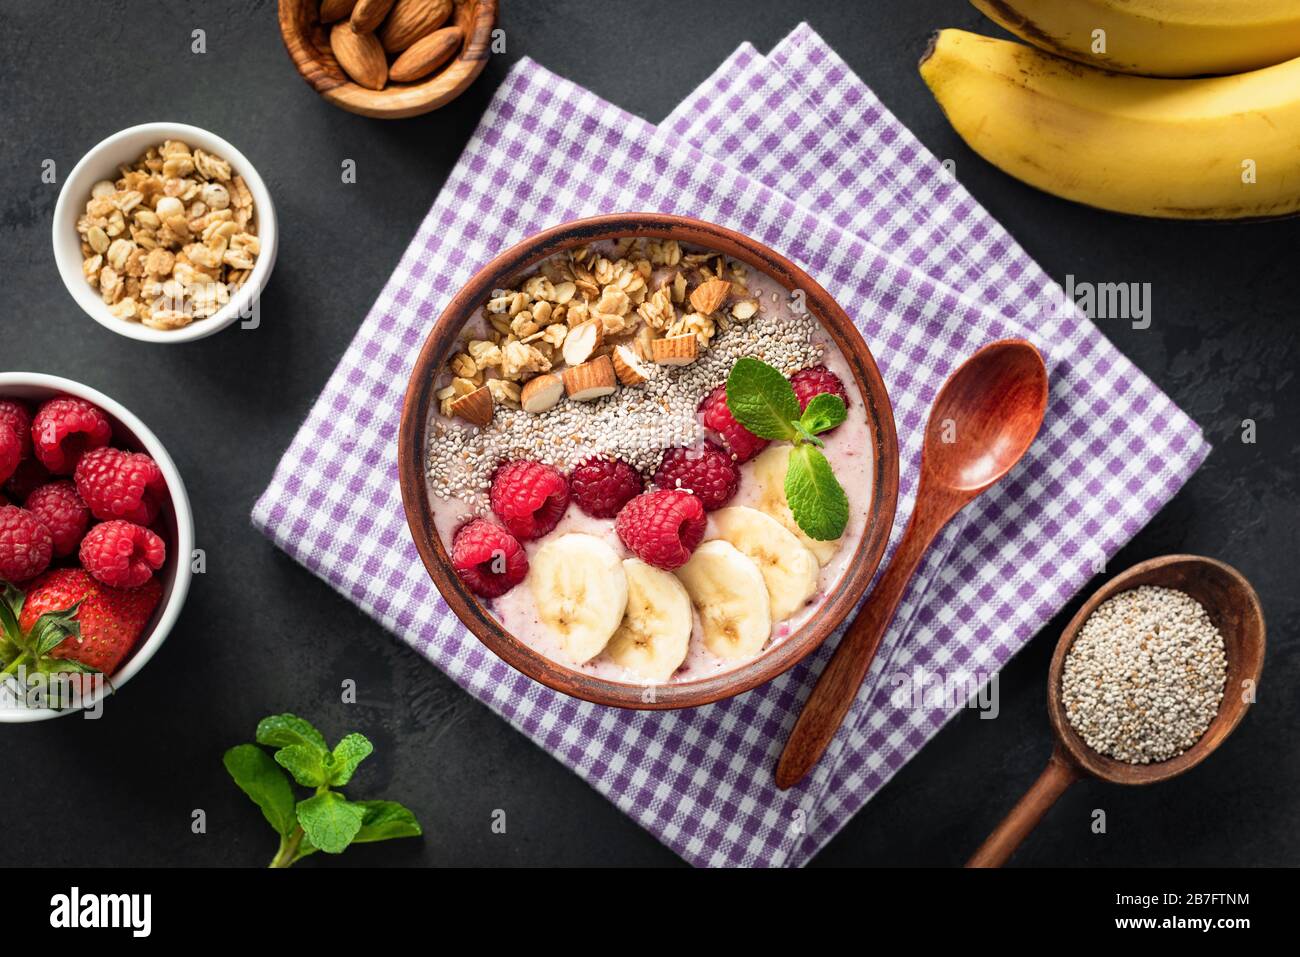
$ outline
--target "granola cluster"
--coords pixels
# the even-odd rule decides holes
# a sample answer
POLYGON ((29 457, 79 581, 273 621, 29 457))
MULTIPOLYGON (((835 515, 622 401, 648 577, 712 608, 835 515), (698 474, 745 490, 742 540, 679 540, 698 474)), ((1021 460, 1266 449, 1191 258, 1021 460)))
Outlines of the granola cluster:
POLYGON ((180 329, 219 311, 251 273, 260 250, 252 196, 243 178, 233 173, 226 160, 173 139, 149 149, 134 165, 119 167, 120 178, 96 183, 77 228, 82 240, 83 273, 116 317, 162 330, 180 329))
MULTIPOLYGON (((448 362, 449 382, 436 393, 442 415, 465 415, 463 399, 485 388, 495 404, 518 409, 523 385, 566 363, 565 342, 573 331, 596 322, 595 349, 581 352, 583 362, 608 362, 611 355, 624 386, 641 377, 622 375, 628 363, 682 365, 682 349, 656 349, 656 340, 690 341, 689 362, 731 323, 751 320, 759 311, 759 302, 747 291, 745 266, 714 251, 686 252, 677 241, 630 238, 599 247, 583 246, 547 259, 516 289, 496 289, 483 308, 480 338, 471 337, 448 362)), ((480 426, 481 405, 473 419, 480 426)))

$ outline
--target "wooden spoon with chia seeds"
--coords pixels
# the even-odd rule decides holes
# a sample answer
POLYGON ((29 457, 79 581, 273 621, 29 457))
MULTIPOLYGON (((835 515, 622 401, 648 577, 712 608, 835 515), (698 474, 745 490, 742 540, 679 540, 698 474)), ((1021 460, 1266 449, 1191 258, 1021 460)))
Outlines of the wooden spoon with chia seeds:
POLYGON ((1248 581, 1232 567, 1213 559, 1191 555, 1169 555, 1142 562, 1111 580, 1094 594, 1067 625, 1059 641, 1049 669, 1048 710, 1056 742, 1044 772, 968 861, 966 867, 1001 867, 1069 786, 1086 775, 1117 784, 1135 785, 1161 782, 1191 769, 1215 750, 1239 723, 1255 696, 1264 658, 1266 625, 1259 599, 1248 581), (1119 594, 1144 585, 1175 589, 1198 601, 1222 636, 1228 665, 1223 698, 1207 729, 1194 744, 1173 758, 1146 764, 1127 763, 1102 754, 1088 745, 1069 722, 1061 688, 1066 659, 1086 621, 1098 607, 1119 594))

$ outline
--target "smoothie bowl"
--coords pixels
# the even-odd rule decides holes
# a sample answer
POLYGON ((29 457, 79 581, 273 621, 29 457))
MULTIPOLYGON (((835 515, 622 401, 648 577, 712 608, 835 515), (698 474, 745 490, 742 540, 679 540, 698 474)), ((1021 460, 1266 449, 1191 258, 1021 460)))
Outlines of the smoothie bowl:
POLYGON ((689 708, 742 693, 782 673, 815 649, 844 619, 868 586, 883 553, 895 512, 898 480, 897 440, 889 398, 868 347, 843 311, 807 274, 762 244, 719 226, 672 215, 641 213, 604 216, 567 223, 533 236, 491 261, 454 297, 425 341, 408 386, 399 435, 399 470, 407 520, 427 571, 454 612, 492 651, 523 673, 556 690, 601 704, 645 709, 689 708))

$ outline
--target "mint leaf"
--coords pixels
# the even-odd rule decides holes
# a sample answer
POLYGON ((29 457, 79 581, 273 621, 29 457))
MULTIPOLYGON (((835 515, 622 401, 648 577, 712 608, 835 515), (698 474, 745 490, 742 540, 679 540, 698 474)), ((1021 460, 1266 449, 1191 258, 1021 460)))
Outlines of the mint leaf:
POLYGON ((353 802, 364 808, 365 813, 361 827, 354 838, 353 843, 373 842, 398 838, 420 836, 423 832, 413 813, 398 802, 380 800, 353 802))
POLYGON ((737 360, 728 377, 726 385, 727 405, 737 422, 755 435, 767 439, 792 440, 799 436, 792 423, 801 417, 798 400, 788 380, 776 369, 756 359, 745 357, 737 360))
POLYGON ((274 756, 275 762, 290 772, 298 783, 307 787, 319 787, 326 784, 329 776, 324 761, 329 752, 323 753, 306 744, 294 744, 277 750, 274 756))
POLYGON ((343 786, 349 782, 358 766, 373 750, 371 742, 364 736, 358 733, 353 733, 344 737, 335 747, 332 753, 333 760, 329 767, 329 783, 333 786, 343 786))
POLYGON ((329 750, 324 738, 317 729, 308 722, 290 713, 264 718, 257 726, 256 741, 260 744, 281 748, 293 745, 307 745, 314 748, 323 754, 329 750))
POLYGON ((297 818, 312 845, 327 853, 341 853, 352 841, 361 827, 365 814, 365 807, 350 802, 339 793, 326 791, 300 802, 297 806, 297 818))
POLYGON ((233 780, 261 810, 268 823, 282 836, 288 836, 296 827, 295 800, 291 784, 285 774, 265 752, 254 744, 245 744, 229 749, 223 757, 223 764, 233 780))
POLYGON ((814 396, 809 402, 800 419, 800 423, 811 435, 829 430, 843 423, 847 417, 847 406, 840 396, 830 393, 824 393, 814 396))
POLYGON ((843 534, 848 518, 848 503, 846 494, 836 479, 826 458, 820 450, 808 444, 799 444, 792 449, 785 481, 786 498, 797 524, 812 539, 823 541, 835 540, 843 534))

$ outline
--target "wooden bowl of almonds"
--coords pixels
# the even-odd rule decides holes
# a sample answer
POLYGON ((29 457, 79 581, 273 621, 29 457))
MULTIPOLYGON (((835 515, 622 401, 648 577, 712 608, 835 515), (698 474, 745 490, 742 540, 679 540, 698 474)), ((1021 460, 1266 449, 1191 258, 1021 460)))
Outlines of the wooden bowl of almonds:
POLYGON ((383 119, 396 119, 428 113, 455 99, 478 77, 487 62, 498 10, 497 0, 279 0, 279 23, 285 46, 303 78, 327 101, 353 113, 383 119))

